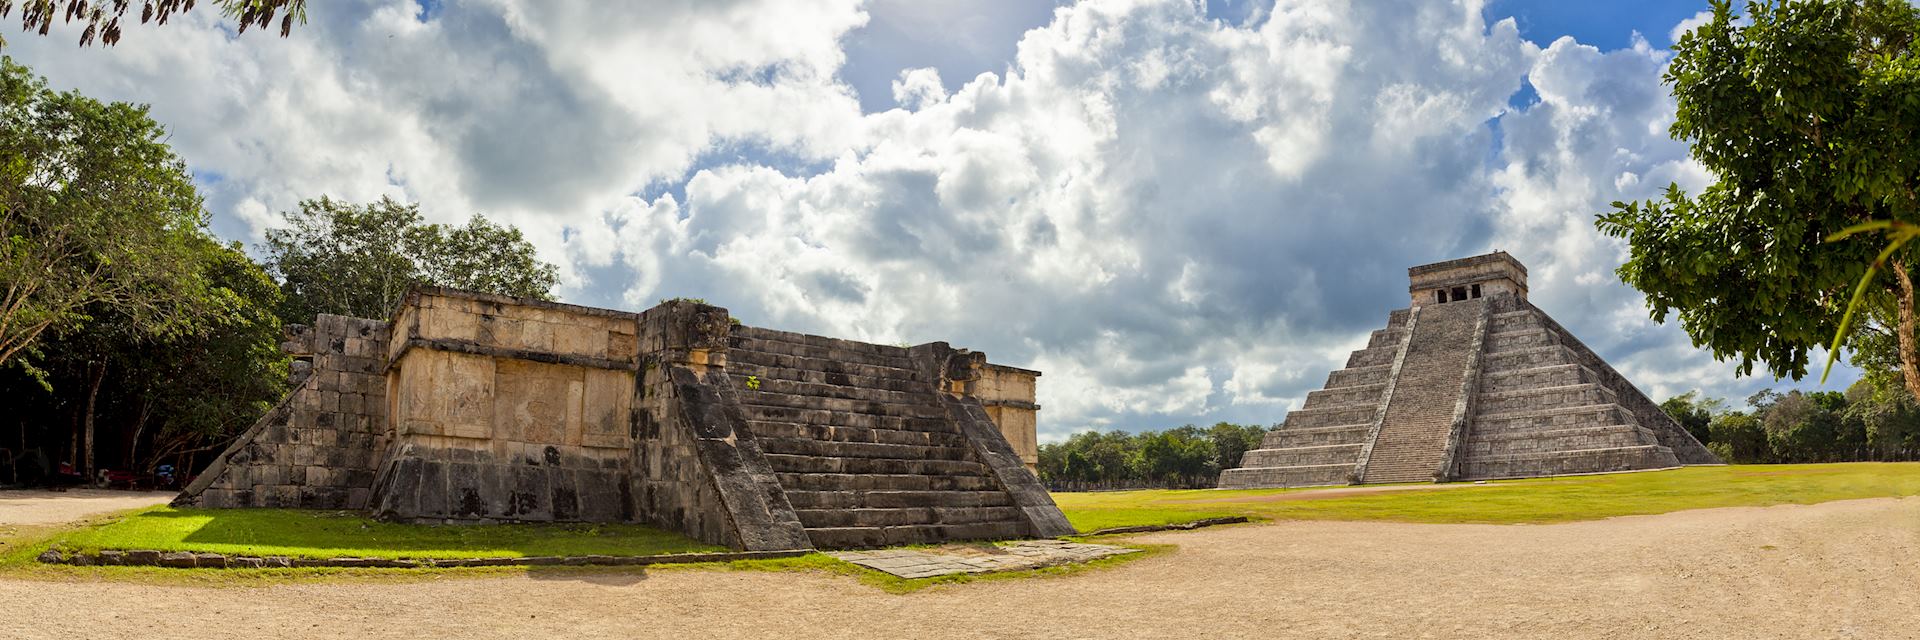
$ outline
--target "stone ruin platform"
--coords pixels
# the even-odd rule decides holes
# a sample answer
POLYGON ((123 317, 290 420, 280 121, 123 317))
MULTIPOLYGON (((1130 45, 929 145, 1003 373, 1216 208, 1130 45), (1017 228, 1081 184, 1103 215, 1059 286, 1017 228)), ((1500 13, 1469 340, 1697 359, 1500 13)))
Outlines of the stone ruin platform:
POLYGON ((301 357, 305 377, 288 397, 244 433, 174 501, 175 506, 351 509, 393 520, 419 522, 634 522, 656 525, 706 542, 746 550, 852 548, 1069 535, 1075 533, 1030 468, 1034 449, 1034 371, 989 364, 984 355, 937 342, 905 348, 743 326, 720 307, 679 300, 634 313, 437 288, 410 291, 388 321, 326 316, 292 334, 285 348, 301 357))
POLYGON ((1496 479, 1656 469, 1721 462, 1636 387, 1527 298, 1526 268, 1504 252, 1410 268, 1410 308, 1391 311, 1386 328, 1373 332, 1366 347, 1351 354, 1345 368, 1337 371, 1254 450, 1244 453, 1241 467, 1223 471, 1219 485, 1226 489, 1496 479))

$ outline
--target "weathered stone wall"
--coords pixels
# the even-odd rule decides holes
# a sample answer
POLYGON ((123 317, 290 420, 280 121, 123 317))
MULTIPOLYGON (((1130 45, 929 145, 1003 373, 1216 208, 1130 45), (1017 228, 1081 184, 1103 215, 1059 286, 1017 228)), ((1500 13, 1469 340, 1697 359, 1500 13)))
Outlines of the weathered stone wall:
POLYGON ((1524 266, 1503 251, 1489 254, 1413 267, 1409 269, 1409 290, 1412 307, 1438 303, 1434 291, 1479 285, 1481 298, 1501 293, 1511 294, 1524 301, 1527 296, 1527 272, 1524 266))
POLYGON ((392 423, 372 509, 377 516, 414 521, 624 521, 632 518, 625 480, 628 467, 636 340, 632 314, 441 289, 422 289, 411 293, 396 317, 387 372, 392 423))
POLYGON ((239 437, 173 502, 177 505, 215 508, 260 507, 358 509, 368 506, 381 436, 385 431, 385 388, 381 373, 389 333, 384 322, 323 314, 310 326, 290 326, 284 349, 308 364, 305 377, 286 398, 239 437))
POLYGON ((1030 471, 1038 470, 1037 418, 1040 407, 1036 402, 1036 384, 1041 372, 1002 365, 989 364, 983 367, 979 379, 973 383, 970 395, 978 399, 1011 447, 1030 471))

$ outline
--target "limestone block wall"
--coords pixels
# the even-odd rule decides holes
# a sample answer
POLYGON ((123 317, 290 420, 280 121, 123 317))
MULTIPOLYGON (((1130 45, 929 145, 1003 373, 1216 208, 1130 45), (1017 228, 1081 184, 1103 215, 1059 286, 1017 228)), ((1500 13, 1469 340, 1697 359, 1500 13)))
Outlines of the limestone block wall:
POLYGON ((312 326, 290 326, 284 350, 308 363, 305 377, 279 404, 242 434, 174 501, 174 505, 216 508, 253 507, 360 509, 368 505, 385 422, 386 388, 381 375, 388 338, 387 323, 322 313, 312 326))
POLYGON ((1040 406, 1036 402, 1036 384, 1041 372, 990 363, 983 367, 979 378, 974 382, 970 395, 979 399, 990 417, 1024 465, 1031 471, 1037 470, 1038 454, 1037 431, 1037 417, 1040 406))
POLYGON ((624 521, 633 516, 624 480, 630 464, 630 424, 635 376, 634 314, 427 287, 411 293, 395 317, 386 370, 387 412, 392 418, 372 509, 378 516, 412 521, 624 521))

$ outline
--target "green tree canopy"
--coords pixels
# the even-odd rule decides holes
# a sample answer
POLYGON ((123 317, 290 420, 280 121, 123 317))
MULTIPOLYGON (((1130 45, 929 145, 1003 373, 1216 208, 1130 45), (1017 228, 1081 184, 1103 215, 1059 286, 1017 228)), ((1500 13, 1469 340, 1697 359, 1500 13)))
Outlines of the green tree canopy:
POLYGON ((323 198, 301 202, 299 210, 283 213, 287 227, 267 231, 263 248, 268 269, 280 279, 284 294, 279 317, 290 323, 307 323, 321 312, 367 318, 385 318, 398 298, 414 284, 443 286, 523 297, 548 299, 558 279, 556 267, 537 258, 533 247, 515 227, 497 225, 477 215, 462 227, 426 223, 415 204, 402 204, 387 198, 362 206, 323 198))
MULTIPOLYGON (((1808 0, 1748 3, 1744 18, 1737 20, 1727 0, 1713 2, 1713 19, 1680 38, 1665 78, 1678 102, 1672 136, 1691 144, 1692 154, 1717 180, 1696 195, 1671 185, 1662 199, 1618 203, 1597 218, 1601 231, 1628 240, 1631 258, 1617 271, 1624 281, 1643 292, 1656 322, 1674 314, 1696 343, 1723 359, 1737 358, 1742 375, 1761 362, 1776 377, 1804 377, 1811 349, 1832 340, 1853 288, 1881 248, 1866 238, 1827 244, 1825 237, 1867 220, 1920 221, 1920 103, 1920 58, 1913 49, 1920 27, 1915 8, 1902 0, 1808 0)), ((1920 396, 1920 359, 1912 340, 1915 330, 1909 252, 1896 254, 1886 268, 1894 275, 1870 293, 1863 331, 1896 336, 1899 358, 1910 391, 1920 396)))
MULTIPOLYGON (((79 39, 79 46, 86 46, 96 41, 109 47, 119 41, 126 12, 134 5, 130 0, 0 0, 0 18, 10 17, 17 8, 24 32, 46 36, 56 19, 86 24, 79 39)), ((211 0, 225 16, 236 21, 239 31, 243 33, 252 27, 269 28, 278 19, 281 37, 289 35, 295 21, 305 22, 305 0, 211 0)), ((174 14, 191 10, 195 4, 194 0, 143 0, 139 21, 144 24, 151 22, 164 25, 174 14)))
POLYGON ((49 330, 73 329, 101 310, 113 312, 121 330, 159 333, 182 326, 206 310, 207 282, 198 268, 206 218, 185 166, 164 142, 165 130, 148 116, 146 107, 121 103, 104 104, 73 92, 56 93, 29 70, 0 57, 0 288, 0 366, 10 362, 49 330))

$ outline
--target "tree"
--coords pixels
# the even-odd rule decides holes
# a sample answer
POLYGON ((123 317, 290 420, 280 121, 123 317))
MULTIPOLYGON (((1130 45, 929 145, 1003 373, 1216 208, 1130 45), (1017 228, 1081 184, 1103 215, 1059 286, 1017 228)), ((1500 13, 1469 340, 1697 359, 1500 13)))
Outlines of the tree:
POLYGON ((1717 398, 1702 398, 1697 389, 1668 399, 1660 404, 1663 411, 1684 427, 1694 438, 1703 444, 1708 443, 1711 438, 1710 425, 1715 415, 1721 412, 1724 406, 1724 401, 1717 398))
POLYGON ((1717 416, 1711 425, 1712 439, 1708 446, 1715 454, 1731 463, 1752 463, 1771 462, 1771 453, 1766 430, 1759 418, 1737 411, 1717 416))
POLYGON ((1221 421, 1208 430, 1208 436, 1214 448, 1214 466, 1216 470, 1238 468, 1245 452, 1259 447, 1268 429, 1255 425, 1238 425, 1221 421))
POLYGON ((460 228, 425 223, 416 204, 402 204, 387 198, 368 205, 354 205, 325 198, 301 202, 299 210, 283 213, 287 227, 267 231, 263 248, 268 269, 280 279, 284 296, 279 316, 288 323, 310 322, 319 312, 367 318, 385 318, 402 293, 417 283, 550 300, 550 290, 558 281, 556 266, 538 260, 533 247, 516 228, 500 226, 476 215, 460 228))
POLYGON ((184 165, 164 142, 165 130, 148 116, 146 107, 120 103, 103 104, 74 92, 56 93, 24 67, 0 57, 0 288, 0 367, 12 362, 49 330, 74 329, 102 310, 114 312, 121 330, 156 333, 178 327, 205 310, 206 282, 197 269, 198 243, 204 236, 205 215, 184 165))
MULTIPOLYGON (((1603 233, 1628 240, 1631 257, 1617 270, 1622 280, 1643 292, 1656 322, 1675 314, 1695 342, 1722 358, 1738 358, 1743 376, 1761 362, 1775 377, 1804 377, 1811 349, 1834 338, 1855 284, 1874 262, 1880 247, 1863 239, 1826 243, 1830 235, 1871 220, 1920 221, 1920 147, 1912 144, 1920 129, 1920 58, 1913 47, 1920 34, 1920 13, 1903 0, 1749 2, 1745 16, 1737 22, 1728 0, 1715 0, 1712 20, 1680 38, 1665 78, 1678 102, 1672 137, 1691 143, 1692 156, 1717 177, 1714 183, 1692 196, 1671 184, 1662 198, 1635 203, 1617 202, 1596 221, 1603 233)), ((1867 315, 1857 332, 1889 335, 1909 392, 1920 398, 1920 347, 1916 347, 1914 297, 1909 268, 1915 257, 1911 249, 1893 254, 1884 266, 1894 276, 1865 294, 1867 315)))
MULTIPOLYGON (((79 46, 86 46, 97 40, 108 47, 116 44, 122 35, 121 24, 126 12, 132 5, 131 0, 18 0, 23 31, 46 36, 57 16, 70 24, 77 21, 86 24, 79 39, 79 46)), ((251 27, 267 28, 279 17, 281 37, 289 36, 295 20, 305 23, 305 0, 212 0, 224 16, 237 21, 239 31, 243 33, 251 27)), ((152 22, 163 25, 176 13, 188 11, 194 7, 194 0, 146 0, 142 3, 141 24, 152 22)), ((0 0, 0 18, 9 17, 16 6, 16 0, 0 0)))

